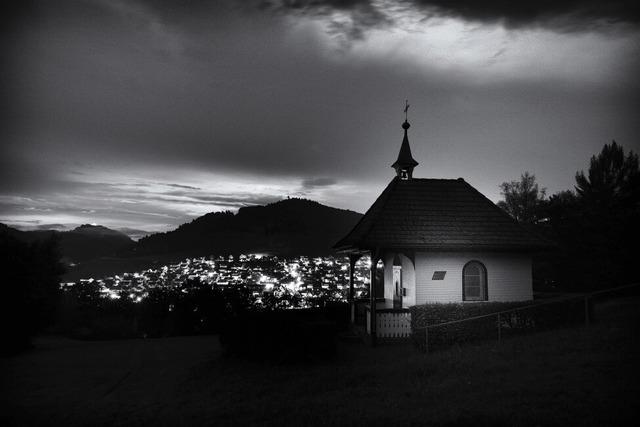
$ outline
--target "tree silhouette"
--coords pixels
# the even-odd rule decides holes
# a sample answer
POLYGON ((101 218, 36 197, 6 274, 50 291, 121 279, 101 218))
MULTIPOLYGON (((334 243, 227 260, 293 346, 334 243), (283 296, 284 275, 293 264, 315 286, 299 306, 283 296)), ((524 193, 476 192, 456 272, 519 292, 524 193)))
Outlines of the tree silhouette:
POLYGON ((606 143, 600 154, 591 158, 587 177, 582 170, 576 174, 576 191, 583 201, 591 207, 600 209, 623 208, 633 207, 634 203, 637 203, 640 190, 640 172, 638 156, 631 151, 625 156, 624 149, 614 141, 610 145, 606 143))
POLYGON ((622 147, 614 141, 610 144, 606 144, 598 155, 591 158, 589 170, 586 176, 583 171, 576 173, 576 190, 580 213, 578 220, 581 229, 576 230, 575 241, 581 242, 585 260, 589 260, 593 275, 600 283, 596 287, 612 284, 627 282, 633 279, 632 266, 635 262, 633 257, 640 233, 640 170, 638 156, 631 151, 626 156, 622 147))
POLYGON ((59 260, 58 243, 55 236, 28 244, 18 239, 6 232, 0 232, 0 266, 3 276, 3 297, 0 309, 4 340, 3 351, 10 352, 21 350, 30 344, 30 338, 52 322, 59 293, 59 286, 60 276, 64 270, 59 260))
POLYGON ((537 222, 539 218, 539 207, 545 198, 546 192, 546 188, 540 188, 536 182, 536 177, 527 171, 520 176, 520 181, 516 181, 504 182, 500 184, 501 192, 505 199, 504 201, 499 201, 497 205, 508 213, 519 222, 529 224, 533 224, 537 222))
POLYGON ((581 290, 596 289, 628 283, 636 279, 631 269, 635 264, 634 258, 640 233, 640 171, 637 155, 630 151, 626 156, 623 147, 614 142, 605 145, 599 154, 592 157, 587 173, 580 171, 576 173, 575 192, 565 191, 555 194, 540 206, 538 217, 546 219, 537 226, 548 237, 559 243, 557 250, 543 258, 544 266, 554 272, 548 274, 567 288, 581 290))

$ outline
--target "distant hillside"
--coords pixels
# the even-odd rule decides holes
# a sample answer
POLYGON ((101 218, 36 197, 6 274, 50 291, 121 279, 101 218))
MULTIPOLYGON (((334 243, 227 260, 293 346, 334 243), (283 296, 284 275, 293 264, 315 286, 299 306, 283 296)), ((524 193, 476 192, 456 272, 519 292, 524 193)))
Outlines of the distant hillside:
POLYGON ((27 231, 22 231, 14 229, 3 224, 0 224, 0 230, 23 241, 29 242, 54 236, 58 237, 61 255, 68 261, 76 263, 106 256, 112 256, 124 251, 128 250, 136 243, 126 235, 118 231, 112 230, 103 226, 84 224, 70 231, 64 232, 49 230, 27 231))
POLYGON ((185 257, 235 253, 267 253, 281 255, 326 255, 332 253, 332 246, 352 228, 363 215, 352 211, 329 207, 313 201, 293 198, 267 205, 241 208, 237 214, 226 212, 209 213, 169 232, 153 234, 135 242, 123 233, 102 226, 84 225, 67 232, 52 231, 21 231, 0 224, 0 236, 3 231, 25 241, 32 241, 54 235, 58 237, 64 261, 76 264, 64 274, 63 280, 76 280, 80 278, 93 277, 138 270, 177 261, 185 257))
POLYGON ((209 213, 177 228, 175 231, 150 235, 139 240, 133 251, 136 255, 178 253, 201 255, 220 253, 261 252, 285 255, 324 255, 332 252, 332 245, 349 231, 363 215, 352 211, 329 207, 310 200, 292 198, 264 206, 243 207, 235 214, 228 212, 209 213))

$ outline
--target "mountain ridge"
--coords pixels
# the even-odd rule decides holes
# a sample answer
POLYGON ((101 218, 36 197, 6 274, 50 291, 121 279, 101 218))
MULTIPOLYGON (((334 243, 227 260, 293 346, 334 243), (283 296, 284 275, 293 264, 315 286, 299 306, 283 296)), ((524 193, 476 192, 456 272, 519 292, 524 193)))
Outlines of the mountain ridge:
POLYGON ((228 211, 208 213, 178 227, 171 231, 150 235, 139 240, 134 250, 137 254, 166 253, 174 251, 220 253, 251 252, 264 252, 285 255, 326 255, 333 252, 332 247, 335 242, 352 228, 362 215, 353 211, 330 207, 308 199, 290 198, 266 205, 242 207, 235 214, 228 211))
POLYGON ((309 199, 289 198, 268 205, 243 207, 235 214, 229 211, 211 212, 180 225, 173 230, 153 234, 143 237, 136 242, 122 232, 98 225, 84 224, 69 231, 42 230, 32 231, 21 231, 0 223, 0 232, 7 232, 27 242, 54 236, 60 240, 61 253, 70 268, 64 279, 71 280, 103 274, 110 274, 144 268, 189 257, 246 253, 265 253, 284 256, 306 255, 319 256, 334 254, 332 245, 354 227, 363 215, 350 210, 330 207, 309 199))
POLYGON ((114 255, 129 248, 135 242, 123 233, 100 225, 84 224, 68 231, 48 230, 37 230, 25 231, 16 229, 0 223, 0 230, 20 240, 30 243, 52 237, 58 239, 61 255, 67 264, 87 261, 98 257, 114 255))

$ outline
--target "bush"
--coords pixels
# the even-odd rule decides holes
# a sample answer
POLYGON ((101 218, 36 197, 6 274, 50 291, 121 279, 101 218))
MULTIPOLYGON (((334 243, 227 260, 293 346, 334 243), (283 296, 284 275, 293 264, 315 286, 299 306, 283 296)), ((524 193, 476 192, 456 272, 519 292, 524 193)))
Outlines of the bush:
POLYGON ((455 344, 490 339, 497 339, 499 333, 501 337, 507 337, 515 334, 552 329, 573 324, 584 322, 584 300, 579 298, 538 305, 499 315, 500 332, 498 332, 498 315, 481 318, 447 325, 437 326, 443 323, 496 313, 533 304, 529 302, 502 303, 498 302, 486 303, 471 303, 429 304, 411 307, 411 318, 414 344, 424 349, 426 339, 424 327, 429 325, 429 349, 455 344))
POLYGON ((139 302, 134 302, 128 295, 128 291, 122 291, 118 299, 105 298, 100 291, 100 287, 96 282, 88 283, 81 282, 63 292, 58 317, 58 332, 76 338, 97 340, 145 337, 161 337, 181 335, 211 334, 219 332, 225 316, 238 314, 247 309, 249 302, 246 290, 241 288, 223 289, 216 287, 212 288, 201 284, 187 283, 182 288, 156 288, 149 290, 148 295, 139 302))
POLYGON ((421 305, 410 307, 411 315, 411 325, 413 330, 429 325, 433 325, 493 313, 532 304, 531 300, 523 302, 489 302, 467 303, 434 303, 421 305))
POLYGON ((330 358, 335 354, 336 346, 337 332, 348 324, 348 305, 343 303, 335 303, 320 309, 308 309, 255 312, 247 312, 227 319, 222 330, 220 340, 227 354, 261 360, 265 359, 280 362, 297 362, 330 358))

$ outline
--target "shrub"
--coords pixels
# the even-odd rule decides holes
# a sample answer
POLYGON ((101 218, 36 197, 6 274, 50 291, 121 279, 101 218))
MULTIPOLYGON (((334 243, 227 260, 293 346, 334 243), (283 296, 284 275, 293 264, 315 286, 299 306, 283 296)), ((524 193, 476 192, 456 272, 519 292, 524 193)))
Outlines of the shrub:
POLYGON ((552 329, 584 321, 584 299, 574 299, 554 302, 523 308, 533 303, 528 302, 500 303, 502 302, 479 303, 429 304, 411 307, 411 318, 414 344, 424 349, 426 339, 424 327, 429 325, 429 349, 467 342, 490 339, 497 339, 499 333, 502 338, 520 333, 552 329), (510 310, 519 307, 524 307, 520 310, 499 314, 500 330, 498 333, 498 315, 485 317, 451 324, 444 323, 510 310))
POLYGON ((433 325, 471 317, 494 313, 531 304, 531 301, 523 302, 489 302, 467 303, 434 303, 421 305, 410 307, 411 313, 411 325, 413 330, 429 325, 433 325))
POLYGON ((283 310, 256 312, 248 312, 235 316, 230 317, 226 320, 222 329, 220 339, 226 354, 262 360, 266 359, 279 362, 296 362, 330 358, 335 354, 336 346, 337 332, 348 323, 348 304, 329 304, 325 308, 311 309, 283 310))

